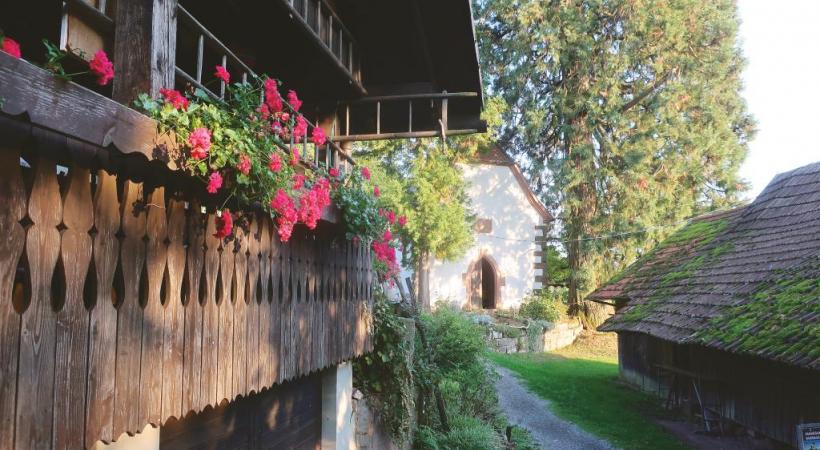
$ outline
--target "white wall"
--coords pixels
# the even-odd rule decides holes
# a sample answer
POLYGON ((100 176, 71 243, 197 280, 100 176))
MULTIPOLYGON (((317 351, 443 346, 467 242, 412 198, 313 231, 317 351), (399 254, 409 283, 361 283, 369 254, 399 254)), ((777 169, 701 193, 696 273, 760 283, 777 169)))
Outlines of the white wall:
POLYGON ((492 218, 492 231, 488 234, 475 233, 475 243, 460 260, 449 262, 434 261, 430 274, 431 300, 445 299, 463 307, 468 302, 463 276, 470 264, 478 259, 483 251, 496 261, 505 280, 505 285, 501 287, 499 308, 506 309, 519 306, 524 295, 528 292, 541 287, 534 279, 542 271, 534 269, 536 244, 535 238, 538 233, 535 227, 542 224, 542 218, 528 201, 526 194, 516 180, 510 167, 485 164, 462 164, 464 179, 470 183, 469 193, 476 218, 492 218))

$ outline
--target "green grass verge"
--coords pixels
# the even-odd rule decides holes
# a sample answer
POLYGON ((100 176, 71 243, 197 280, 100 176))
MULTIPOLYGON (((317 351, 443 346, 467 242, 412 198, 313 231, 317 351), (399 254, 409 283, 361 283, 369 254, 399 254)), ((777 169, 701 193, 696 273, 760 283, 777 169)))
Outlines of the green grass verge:
POLYGON ((513 371, 526 383, 531 391, 550 401, 553 411, 559 416, 623 449, 647 450, 652 449, 680 450, 691 449, 651 420, 651 418, 667 415, 657 404, 657 400, 626 386, 619 380, 617 362, 610 356, 595 355, 579 356, 577 350, 571 347, 564 352, 541 354, 490 354, 490 360, 513 371))

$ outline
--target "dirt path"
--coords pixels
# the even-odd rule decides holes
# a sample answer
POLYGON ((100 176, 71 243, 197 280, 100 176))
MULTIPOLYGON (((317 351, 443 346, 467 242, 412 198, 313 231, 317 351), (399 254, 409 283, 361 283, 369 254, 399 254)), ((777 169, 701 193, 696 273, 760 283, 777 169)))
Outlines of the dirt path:
POLYGON ((606 442, 582 430, 575 425, 557 417, 551 412, 549 402, 528 391, 512 372, 502 367, 495 366, 500 377, 496 384, 501 407, 512 425, 528 429, 543 449, 560 450, 610 450, 614 448, 606 442))

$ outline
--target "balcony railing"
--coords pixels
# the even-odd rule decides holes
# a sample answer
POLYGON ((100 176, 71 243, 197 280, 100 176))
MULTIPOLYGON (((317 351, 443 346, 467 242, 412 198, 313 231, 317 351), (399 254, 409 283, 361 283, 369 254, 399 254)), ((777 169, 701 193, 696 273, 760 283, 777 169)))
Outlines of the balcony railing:
MULTIPOLYGON (((258 76, 250 68, 189 12, 182 6, 178 5, 178 34, 180 42, 185 33, 192 33, 196 43, 194 62, 194 73, 188 73, 179 65, 179 61, 189 55, 181 54, 181 46, 177 45, 177 63, 175 67, 175 72, 178 83, 183 84, 187 83, 199 89, 216 99, 225 100, 226 86, 223 81, 219 79, 219 91, 215 92, 207 87, 203 80, 203 74, 207 50, 216 54, 224 67, 230 67, 231 73, 238 73, 243 82, 258 76)), ((311 162, 316 165, 322 163, 329 167, 346 166, 354 163, 352 158, 343 151, 333 140, 333 131, 331 131, 327 144, 320 149, 309 143, 306 135, 302 142, 290 142, 291 146, 296 145, 300 146, 300 154, 303 162, 311 162)), ((311 125, 316 127, 317 123, 308 120, 311 125)))
POLYGON ((351 82, 355 83, 360 91, 364 94, 364 89, 361 84, 361 56, 357 42, 338 16, 327 2, 323 0, 279 0, 284 3, 294 18, 298 19, 311 34, 319 45, 336 63, 338 67, 350 77, 351 82))
POLYGON ((449 109, 451 101, 475 101, 480 95, 475 92, 463 92, 449 93, 445 91, 441 93, 432 93, 367 97, 359 100, 339 104, 337 109, 339 113, 334 121, 334 129, 340 129, 340 134, 334 138, 339 142, 413 138, 462 135, 483 132, 486 124, 476 124, 477 128, 449 128, 449 109), (407 126, 401 130, 385 130, 383 126, 383 106, 390 109, 394 119, 397 115, 405 118, 407 126))

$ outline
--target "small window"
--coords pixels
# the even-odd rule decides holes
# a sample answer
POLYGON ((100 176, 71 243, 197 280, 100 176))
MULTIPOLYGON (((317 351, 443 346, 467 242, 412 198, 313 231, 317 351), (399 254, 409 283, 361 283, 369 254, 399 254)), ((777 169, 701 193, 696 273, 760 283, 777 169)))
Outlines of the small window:
POLYGON ((475 223, 475 232, 481 234, 487 234, 492 232, 492 218, 478 218, 475 223))

